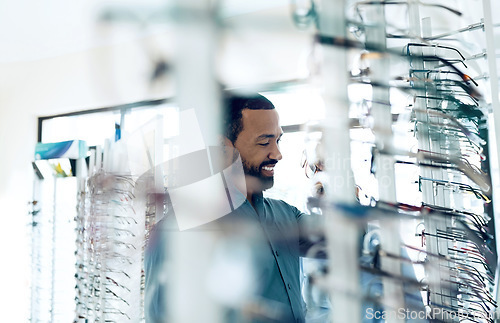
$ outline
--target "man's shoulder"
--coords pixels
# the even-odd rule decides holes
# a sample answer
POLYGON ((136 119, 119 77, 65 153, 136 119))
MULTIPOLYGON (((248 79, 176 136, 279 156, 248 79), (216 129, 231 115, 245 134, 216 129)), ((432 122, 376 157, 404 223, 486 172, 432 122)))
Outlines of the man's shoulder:
POLYGON ((293 207, 293 206, 283 200, 274 198, 266 197, 264 197, 264 202, 265 200, 268 204, 281 206, 288 207, 293 207))
POLYGON ((276 209, 280 209, 288 213, 293 213, 297 215, 298 215, 302 213, 299 209, 292 205, 280 199, 270 198, 267 197, 263 199, 270 207, 276 209))

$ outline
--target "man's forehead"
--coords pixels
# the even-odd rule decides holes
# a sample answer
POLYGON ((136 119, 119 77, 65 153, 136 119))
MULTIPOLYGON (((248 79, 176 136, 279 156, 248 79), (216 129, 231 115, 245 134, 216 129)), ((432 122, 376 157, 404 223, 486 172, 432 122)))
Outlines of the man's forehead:
POLYGON ((256 110, 244 109, 242 112, 243 131, 247 130, 255 133, 253 134, 259 136, 264 135, 268 135, 273 136, 280 135, 282 131, 279 122, 279 117, 277 112, 275 109, 265 110, 256 110))
POLYGON ((242 112, 242 121, 249 124, 254 125, 264 125, 274 123, 279 123, 279 116, 276 109, 259 109, 261 110, 243 109, 242 112))

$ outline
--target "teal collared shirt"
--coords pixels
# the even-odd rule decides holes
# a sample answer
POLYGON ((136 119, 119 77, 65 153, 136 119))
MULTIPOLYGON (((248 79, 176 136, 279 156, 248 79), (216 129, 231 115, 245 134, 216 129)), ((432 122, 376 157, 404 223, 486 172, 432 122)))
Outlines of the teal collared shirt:
POLYGON ((244 216, 249 221, 254 221, 258 222, 268 243, 262 245, 261 256, 257 265, 257 269, 259 273, 260 297, 281 303, 285 319, 280 322, 304 322, 305 306, 301 295, 299 257, 309 248, 310 244, 306 239, 302 239, 301 231, 301 219, 306 216, 296 208, 280 200, 265 198, 261 195, 253 195, 253 208, 248 199, 225 220, 229 220, 233 216, 239 217, 244 216))
MULTIPOLYGON (((257 228, 254 239, 260 242, 253 245, 254 253, 254 268, 256 272, 256 296, 269 305, 279 310, 280 318, 276 320, 252 320, 252 322, 304 322, 305 312, 305 305, 301 295, 299 258, 310 247, 310 243, 302 237, 301 231, 302 223, 307 215, 283 201, 263 197, 261 193, 253 196, 252 204, 246 199, 237 209, 216 221, 195 230, 230 228, 236 223, 257 228)), ((165 309, 163 308, 165 293, 164 287, 157 284, 158 269, 163 267, 161 263, 165 262, 164 245, 165 241, 162 232, 165 228, 165 224, 158 223, 163 228, 154 233, 146 254, 145 264, 146 278, 146 291, 145 308, 147 321, 156 322, 165 317, 165 309)), ((172 230, 172 223, 166 225, 166 231, 172 230)), ((165 218, 171 221, 174 217, 165 218)), ((195 251, 192 256, 196 256, 195 251)))

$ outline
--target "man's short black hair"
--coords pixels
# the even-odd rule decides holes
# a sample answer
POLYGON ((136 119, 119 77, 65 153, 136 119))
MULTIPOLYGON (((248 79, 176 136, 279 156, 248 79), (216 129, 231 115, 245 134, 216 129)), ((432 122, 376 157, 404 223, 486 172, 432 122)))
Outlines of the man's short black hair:
POLYGON ((234 144, 238 136, 243 129, 242 116, 242 112, 244 109, 257 110, 271 110, 275 108, 273 104, 268 99, 261 95, 256 93, 250 94, 241 94, 226 92, 224 96, 224 122, 223 126, 225 136, 234 144))

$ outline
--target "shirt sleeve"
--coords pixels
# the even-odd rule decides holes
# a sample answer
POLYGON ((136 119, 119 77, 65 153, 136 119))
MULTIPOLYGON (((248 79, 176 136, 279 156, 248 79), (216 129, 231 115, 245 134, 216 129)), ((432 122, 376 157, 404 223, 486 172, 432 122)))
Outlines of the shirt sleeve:
POLYGON ((159 222, 152 231, 149 245, 147 247, 145 253, 145 310, 145 317, 147 322, 161 322, 165 315, 164 306, 165 302, 164 287, 159 278, 161 274, 160 270, 163 268, 165 260, 164 244, 164 238, 160 229, 162 222, 159 222))
POLYGON ((316 227, 318 226, 319 216, 315 214, 307 214, 302 212, 295 207, 294 206, 290 206, 295 217, 297 221, 299 230, 299 248, 300 256, 305 257, 317 258, 326 259, 326 253, 324 250, 324 236, 313 232, 316 227), (318 247, 314 249, 316 250, 311 249, 313 246, 318 247))

